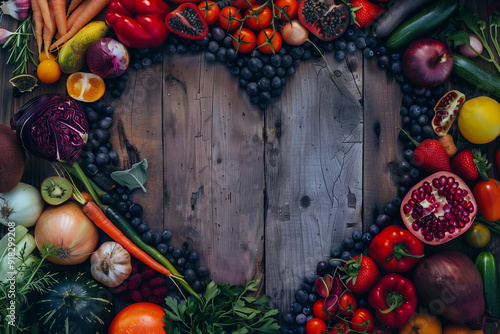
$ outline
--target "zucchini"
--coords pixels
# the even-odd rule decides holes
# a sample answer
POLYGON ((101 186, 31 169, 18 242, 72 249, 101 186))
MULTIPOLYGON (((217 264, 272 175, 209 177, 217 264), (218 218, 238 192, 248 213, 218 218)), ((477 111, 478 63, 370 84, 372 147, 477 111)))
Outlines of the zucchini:
POLYGON ((388 38, 386 42, 386 47, 393 50, 402 48, 417 38, 433 31, 448 19, 458 6, 457 0, 442 0, 430 6, 425 8, 404 22, 396 28, 388 38))
POLYGON ((483 282, 484 296, 487 310, 489 310, 494 317, 499 318, 500 316, 500 291, 499 268, 497 259, 490 251, 483 251, 476 257, 475 264, 481 275, 483 282))
POLYGON ((488 70, 474 61, 468 58, 458 54, 453 54, 454 58, 454 64, 452 72, 457 76, 487 93, 491 94, 497 98, 500 98, 500 77, 491 71, 488 70))

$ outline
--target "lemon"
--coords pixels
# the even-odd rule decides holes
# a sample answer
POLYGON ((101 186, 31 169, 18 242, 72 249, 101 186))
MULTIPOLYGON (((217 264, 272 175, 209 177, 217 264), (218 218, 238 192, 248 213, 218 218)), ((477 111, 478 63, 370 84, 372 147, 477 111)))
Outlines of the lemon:
POLYGON ((33 88, 37 87, 37 83, 38 79, 31 75, 27 74, 20 74, 10 79, 9 82, 15 87, 22 93, 26 92, 30 92, 34 89, 33 88))

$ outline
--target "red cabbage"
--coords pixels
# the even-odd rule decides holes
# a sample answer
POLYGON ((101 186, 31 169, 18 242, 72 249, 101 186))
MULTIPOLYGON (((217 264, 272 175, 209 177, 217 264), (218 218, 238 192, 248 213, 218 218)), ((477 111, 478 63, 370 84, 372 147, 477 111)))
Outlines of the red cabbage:
POLYGON ((83 111, 76 101, 66 95, 58 94, 44 94, 33 98, 24 105, 21 108, 11 119, 11 128, 16 131, 19 140, 26 151, 35 156, 51 161, 64 161, 71 165, 75 162, 86 143, 88 136, 89 129, 88 122, 83 111))

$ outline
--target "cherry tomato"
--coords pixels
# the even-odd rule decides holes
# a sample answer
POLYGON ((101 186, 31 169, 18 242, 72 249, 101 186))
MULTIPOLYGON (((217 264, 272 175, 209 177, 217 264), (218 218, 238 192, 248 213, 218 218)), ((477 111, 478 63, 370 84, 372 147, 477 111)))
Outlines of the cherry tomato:
POLYGON ((477 203, 477 209, 479 214, 484 218, 489 221, 495 221, 500 219, 500 186, 497 180, 491 178, 487 181, 478 181, 474 186, 472 191, 475 199, 477 203))
POLYGON ((333 327, 326 333, 331 334, 345 334, 349 332, 350 330, 346 322, 342 321, 333 325, 333 327))
POLYGON ((246 9, 251 7, 256 1, 257 0, 233 0, 231 1, 235 7, 242 9, 246 9))
POLYGON ((371 312, 365 308, 358 308, 354 313, 351 318, 351 329, 355 331, 362 332, 367 332, 367 333, 371 332, 374 327, 374 318, 371 312))
POLYGON ((44 83, 49 84, 56 83, 54 82, 58 81, 61 75, 61 70, 59 64, 55 61, 51 59, 45 59, 38 65, 37 70, 37 75, 38 79, 44 83))
POLYGON ((220 10, 218 21, 221 28, 227 31, 233 31, 241 26, 242 15, 236 7, 232 6, 227 6, 220 10))
POLYGON ((276 0, 275 3, 275 16, 277 16, 281 14, 280 19, 284 21, 288 21, 287 17, 284 15, 283 10, 287 13, 288 17, 290 20, 294 18, 296 16, 298 9, 299 4, 297 0, 276 0))
POLYGON ((141 332, 155 334, 165 333, 163 319, 165 312, 161 306, 147 302, 142 302, 129 305, 117 314, 111 323, 109 330, 109 333, 122 334, 136 332, 137 328, 141 328, 141 332))
POLYGON ((256 30, 260 30, 268 27, 272 20, 272 10, 267 6, 261 8, 263 5, 257 4, 251 6, 253 7, 246 10, 245 15, 245 24, 251 29, 256 30))
POLYGON ((326 322, 327 321, 329 320, 329 316, 328 318, 325 308, 324 310, 324 299, 318 299, 313 305, 312 311, 313 311, 314 316, 326 322))
POLYGON ((484 225, 475 221, 470 228, 464 233, 465 240, 468 245, 475 248, 481 248, 487 245, 490 239, 490 230, 484 225))
POLYGON ((281 48, 282 44, 282 38, 279 32, 276 31, 271 28, 261 30, 257 38, 257 47, 262 53, 269 54, 274 54, 278 52, 281 48))
POLYGON ((339 301, 339 315, 349 316, 353 314, 356 311, 357 307, 357 300, 353 293, 350 292, 350 291, 346 291, 340 296, 339 301))
POLYGON ((233 45, 237 52, 242 53, 248 53, 255 49, 256 43, 256 37, 253 31, 246 28, 242 28, 236 32, 233 36, 233 45))
POLYGON ((220 10, 219 6, 216 2, 209 0, 203 0, 198 6, 206 21, 207 25, 211 25, 218 21, 220 10))
POLYGON ((311 318, 306 324, 306 334, 322 334, 325 330, 326 332, 327 328, 326 323, 322 320, 318 318, 311 318))

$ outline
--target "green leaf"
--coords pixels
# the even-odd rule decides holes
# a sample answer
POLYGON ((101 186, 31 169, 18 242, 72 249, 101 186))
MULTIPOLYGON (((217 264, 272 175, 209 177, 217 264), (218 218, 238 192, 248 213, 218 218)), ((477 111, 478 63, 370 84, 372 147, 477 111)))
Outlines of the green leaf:
POLYGON ((145 193, 147 188, 143 187, 147 180, 148 176, 147 169, 148 165, 146 159, 143 160, 137 163, 133 164, 131 168, 127 170, 121 171, 115 171, 110 174, 111 178, 122 186, 126 186, 129 190, 133 190, 137 188, 141 188, 145 193))
POLYGON ((448 40, 453 42, 453 47, 457 47, 464 44, 469 44, 470 42, 470 38, 466 31, 462 30, 459 31, 448 37, 448 40))

